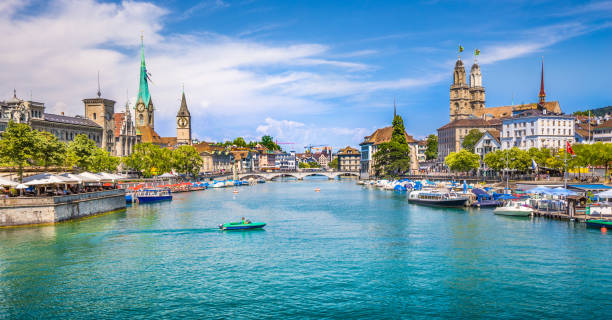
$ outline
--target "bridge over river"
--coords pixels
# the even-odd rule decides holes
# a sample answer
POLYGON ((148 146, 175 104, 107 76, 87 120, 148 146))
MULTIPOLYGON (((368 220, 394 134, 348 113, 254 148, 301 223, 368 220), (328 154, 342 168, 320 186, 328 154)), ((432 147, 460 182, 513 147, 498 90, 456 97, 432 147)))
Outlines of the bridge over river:
MULTIPOLYGON (((332 171, 297 171, 295 172, 254 172, 237 174, 238 179, 240 180, 252 178, 257 179, 262 178, 268 181, 278 178, 285 177, 293 177, 300 180, 308 176, 324 176, 330 179, 335 179, 340 176, 359 176, 359 172, 332 171)), ((234 176, 230 174, 229 175, 219 176, 214 178, 221 179, 230 179, 234 176)))

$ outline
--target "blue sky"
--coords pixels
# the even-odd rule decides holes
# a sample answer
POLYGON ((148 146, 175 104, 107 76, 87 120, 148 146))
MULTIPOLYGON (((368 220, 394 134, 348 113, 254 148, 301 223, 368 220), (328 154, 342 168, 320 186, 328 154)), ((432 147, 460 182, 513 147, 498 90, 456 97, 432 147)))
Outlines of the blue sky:
POLYGON ((540 57, 544 57, 547 100, 558 100, 565 112, 611 105, 609 73, 612 69, 612 1, 573 2, 567 1, 258 1, 242 0, 115 2, 57 0, 48 2, 7 0, 0 4, 0 32, 9 34, 5 47, 16 49, 0 54, 0 67, 12 73, 2 75, 0 93, 7 98, 15 86, 21 95, 45 102, 50 111, 83 114, 81 99, 96 92, 95 74, 100 69, 104 96, 117 101, 119 110, 136 95, 138 80, 138 45, 140 32, 144 31, 148 69, 153 75, 151 92, 156 108, 156 129, 163 136, 175 135, 175 115, 179 107, 181 84, 184 83, 196 138, 207 140, 220 140, 241 136, 252 139, 267 133, 283 141, 295 142, 297 151, 306 143, 356 146, 363 137, 377 128, 390 124, 394 97, 408 132, 417 137, 424 137, 448 121, 449 88, 458 45, 466 47, 462 57, 469 70, 475 48, 481 49, 480 62, 488 107, 536 101, 539 88, 540 57))

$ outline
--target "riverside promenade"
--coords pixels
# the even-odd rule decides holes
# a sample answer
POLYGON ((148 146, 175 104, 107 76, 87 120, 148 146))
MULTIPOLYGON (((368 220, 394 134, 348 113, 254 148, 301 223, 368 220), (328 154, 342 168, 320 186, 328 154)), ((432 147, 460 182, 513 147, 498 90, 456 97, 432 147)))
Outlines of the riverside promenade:
POLYGON ((102 191, 88 192, 69 195, 42 197, 44 196, 32 197, 13 197, 0 199, 0 227, 48 224, 69 220, 87 217, 124 209, 126 208, 125 194, 125 190, 119 189, 113 189, 102 191))

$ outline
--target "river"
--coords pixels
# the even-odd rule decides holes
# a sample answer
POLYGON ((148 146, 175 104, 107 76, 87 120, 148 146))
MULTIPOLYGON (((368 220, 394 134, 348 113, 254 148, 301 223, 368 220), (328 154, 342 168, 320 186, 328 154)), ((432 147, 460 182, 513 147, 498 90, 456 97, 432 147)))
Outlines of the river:
POLYGON ((439 209, 407 204, 405 195, 358 186, 354 180, 329 181, 314 178, 301 181, 273 182, 240 188, 237 195, 230 188, 175 194, 173 202, 140 205, 121 212, 52 226, 0 229, 0 318, 59 318, 82 319, 158 318, 337 318, 563 318, 606 318, 612 308, 612 235, 576 224, 539 218, 515 218, 496 216, 488 209, 439 209), (220 223, 239 220, 241 216, 268 223, 264 231, 220 231, 215 227, 220 223))

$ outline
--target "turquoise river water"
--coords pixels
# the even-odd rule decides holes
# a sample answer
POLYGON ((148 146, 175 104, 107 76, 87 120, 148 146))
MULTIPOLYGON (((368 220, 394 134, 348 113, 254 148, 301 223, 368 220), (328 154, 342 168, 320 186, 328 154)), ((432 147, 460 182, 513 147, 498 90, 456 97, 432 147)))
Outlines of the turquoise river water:
POLYGON ((540 219, 500 217, 485 209, 438 209, 407 204, 405 195, 358 186, 354 180, 334 181, 312 180, 275 182, 240 188, 236 195, 229 189, 216 189, 175 195, 174 201, 129 208, 124 212, 50 226, 0 229, 0 318, 122 319, 127 318, 273 318, 277 319, 332 318, 529 318, 606 319, 612 309, 612 235, 585 228, 582 224, 540 219), (241 216, 268 223, 263 231, 220 231, 215 227, 220 223, 239 220, 241 216))

